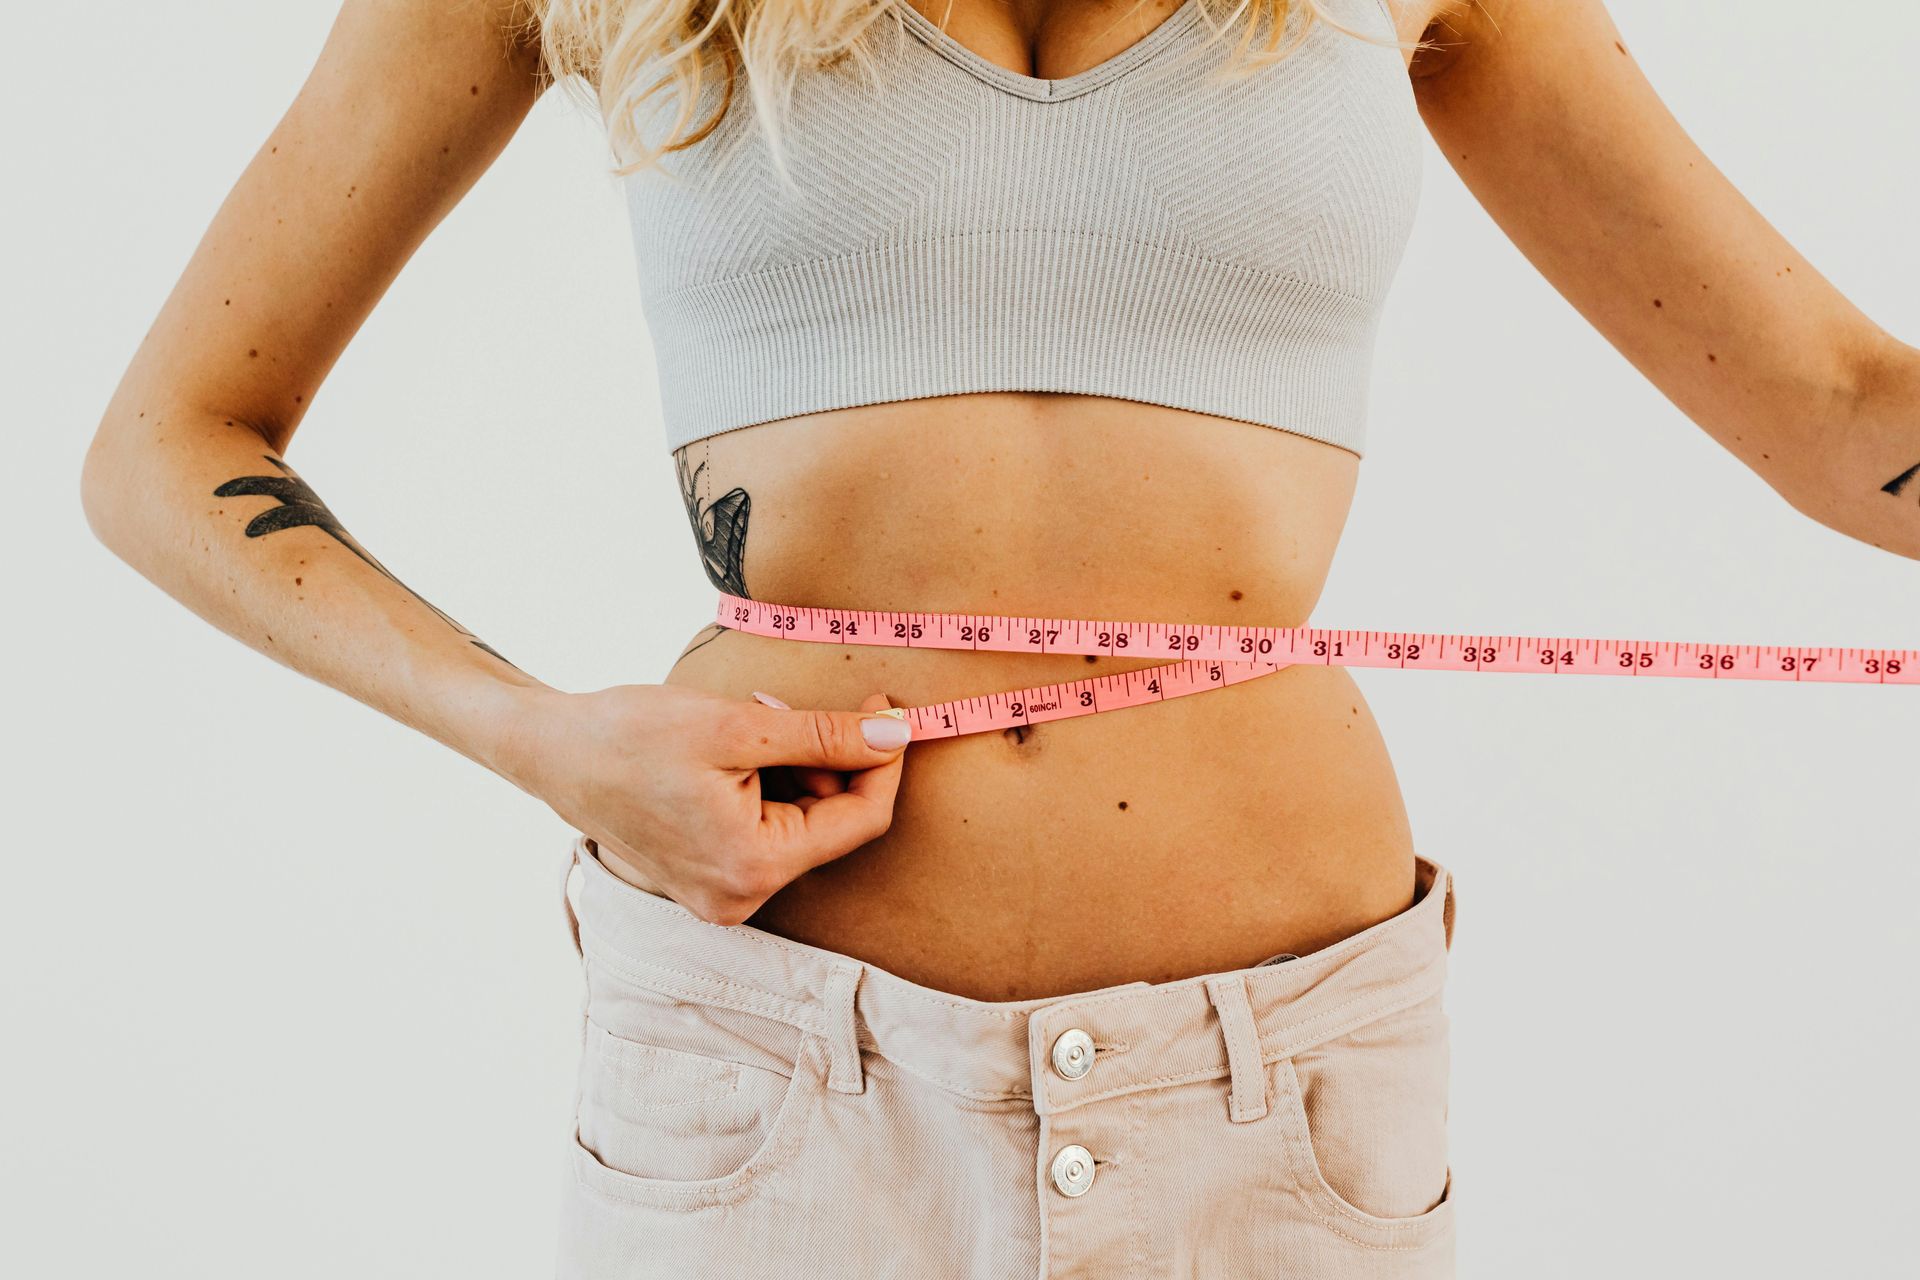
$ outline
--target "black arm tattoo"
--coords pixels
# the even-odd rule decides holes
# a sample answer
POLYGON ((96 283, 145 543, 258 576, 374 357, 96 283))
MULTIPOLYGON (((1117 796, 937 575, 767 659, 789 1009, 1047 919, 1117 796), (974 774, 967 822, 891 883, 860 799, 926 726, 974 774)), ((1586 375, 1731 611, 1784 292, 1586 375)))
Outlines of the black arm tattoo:
POLYGON ((219 485, 213 492, 215 497, 262 496, 274 498, 278 504, 255 516, 245 528, 246 537, 257 538, 287 529, 308 526, 323 530, 367 564, 406 591, 484 652, 513 667, 510 661, 401 581, 353 538, 315 492, 287 463, 271 454, 264 459, 284 474, 239 477, 219 485))
POLYGON ((1908 486, 1920 478, 1920 462, 1916 464, 1881 487, 1882 491, 1893 496, 1900 496, 1908 486))
POLYGON ((703 458, 697 466, 690 463, 688 445, 675 453, 680 489, 707 576, 717 589, 744 598, 749 596, 743 573, 745 545, 751 502, 745 490, 736 486, 717 500, 703 502, 700 493, 702 482, 710 480, 703 444, 703 458))

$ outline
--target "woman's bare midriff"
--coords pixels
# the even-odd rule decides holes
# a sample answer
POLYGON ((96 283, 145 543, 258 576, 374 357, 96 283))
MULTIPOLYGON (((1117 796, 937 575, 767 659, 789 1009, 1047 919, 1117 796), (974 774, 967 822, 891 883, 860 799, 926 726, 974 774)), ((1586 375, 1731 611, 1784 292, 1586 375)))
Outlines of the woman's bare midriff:
MULTIPOLYGON (((1022 999, 1245 967, 1280 952, 1309 953, 1400 912, 1412 902, 1414 848, 1394 769, 1366 702, 1344 669, 1302 666, 1176 701, 1011 731, 920 742, 909 747, 892 826, 883 837, 792 882, 749 920, 754 927, 848 954, 930 987, 982 1000, 1022 999)), ((734 430, 691 445, 678 458, 701 507, 745 493, 744 594, 776 603, 830 607, 1295 626, 1309 622, 1348 512, 1360 461, 1350 452, 1282 430, 1130 401, 1043 393, 988 393, 865 406, 734 430)), ((797 707, 852 709, 872 691, 909 706, 1149 666, 1161 661, 829 646, 703 629, 664 680, 743 699, 762 689, 797 707)), ((647 887, 632 868, 609 858, 616 873, 647 887)))

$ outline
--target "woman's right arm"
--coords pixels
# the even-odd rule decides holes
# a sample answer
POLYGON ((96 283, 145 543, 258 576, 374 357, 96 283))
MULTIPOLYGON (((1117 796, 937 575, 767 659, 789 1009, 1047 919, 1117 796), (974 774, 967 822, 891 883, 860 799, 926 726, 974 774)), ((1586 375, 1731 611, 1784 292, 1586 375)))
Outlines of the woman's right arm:
POLYGON ((514 666, 383 568, 283 457, 330 368, 416 248, 492 163, 540 95, 537 50, 510 34, 516 0, 347 0, 306 83, 224 201, 114 392, 85 459, 81 499, 95 535, 144 576, 234 638, 433 737, 546 801, 565 819, 648 874, 661 890, 710 919, 741 920, 790 878, 878 836, 888 825, 903 752, 867 746, 857 712, 790 712, 663 686, 623 686, 593 694, 562 694, 514 666), (763 799, 758 769, 775 764, 852 772, 845 785, 815 776, 812 795, 790 805, 763 799))

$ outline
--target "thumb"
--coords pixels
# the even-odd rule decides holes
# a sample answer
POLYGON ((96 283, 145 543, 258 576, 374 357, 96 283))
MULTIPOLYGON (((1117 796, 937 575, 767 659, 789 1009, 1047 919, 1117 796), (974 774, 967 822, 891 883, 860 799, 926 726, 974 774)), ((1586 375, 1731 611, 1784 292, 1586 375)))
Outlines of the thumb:
MULTIPOLYGON (((911 738, 911 730, 900 709, 853 712, 810 709, 779 709, 753 702, 740 708, 747 721, 744 738, 744 758, 723 762, 731 767, 807 766, 850 772, 881 766, 897 759, 911 738)), ((868 706, 877 705, 879 694, 867 699, 868 706)))

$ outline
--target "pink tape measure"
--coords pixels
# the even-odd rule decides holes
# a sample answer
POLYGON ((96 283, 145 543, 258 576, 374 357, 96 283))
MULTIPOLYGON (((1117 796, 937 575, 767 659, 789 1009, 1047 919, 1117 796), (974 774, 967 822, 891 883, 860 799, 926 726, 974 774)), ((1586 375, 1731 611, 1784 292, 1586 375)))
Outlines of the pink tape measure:
POLYGON ((1920 651, 1739 645, 1132 622, 828 609, 778 605, 720 593, 717 624, 744 633, 783 639, 886 647, 1175 659, 1156 667, 905 709, 915 740, 950 737, 1124 709, 1234 685, 1294 665, 1829 683, 1920 685, 1920 651))

